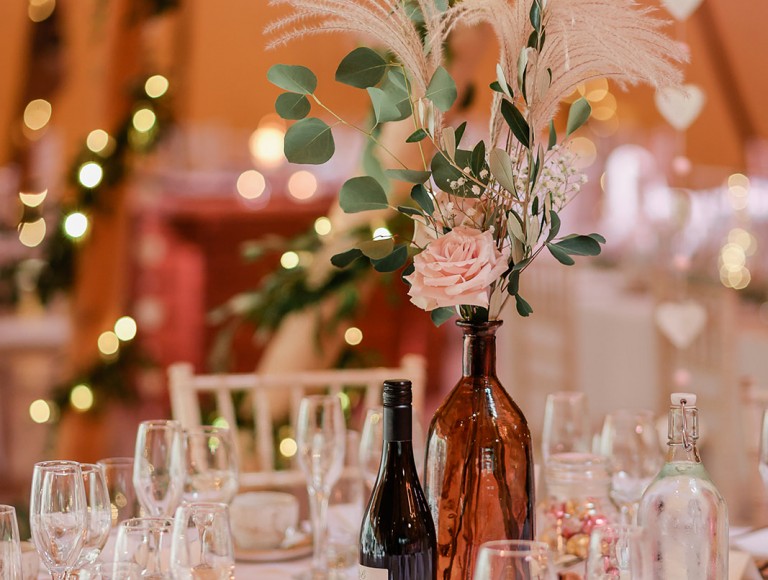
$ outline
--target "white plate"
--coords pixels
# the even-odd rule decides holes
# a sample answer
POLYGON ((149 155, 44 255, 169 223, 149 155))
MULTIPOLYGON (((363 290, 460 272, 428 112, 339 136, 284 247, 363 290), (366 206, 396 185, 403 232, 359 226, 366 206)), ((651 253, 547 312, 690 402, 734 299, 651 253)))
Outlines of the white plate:
POLYGON ((269 549, 251 550, 246 550, 235 547, 235 559, 239 561, 248 562, 275 562, 291 560, 305 557, 311 555, 313 550, 311 541, 307 541, 290 547, 269 549))

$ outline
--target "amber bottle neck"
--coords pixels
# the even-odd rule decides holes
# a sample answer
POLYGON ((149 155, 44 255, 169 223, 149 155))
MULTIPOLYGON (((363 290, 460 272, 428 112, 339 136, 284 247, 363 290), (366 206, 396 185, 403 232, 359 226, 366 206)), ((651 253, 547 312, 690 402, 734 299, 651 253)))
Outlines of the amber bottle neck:
POLYGON ((463 341, 462 372, 464 377, 496 376, 496 331, 501 324, 501 320, 480 324, 458 323, 464 333, 463 341))

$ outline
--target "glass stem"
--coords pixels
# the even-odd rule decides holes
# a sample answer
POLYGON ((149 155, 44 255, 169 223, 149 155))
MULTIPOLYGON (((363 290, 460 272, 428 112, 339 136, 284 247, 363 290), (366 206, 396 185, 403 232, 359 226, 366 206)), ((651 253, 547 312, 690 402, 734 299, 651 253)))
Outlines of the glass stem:
POLYGON ((329 494, 320 489, 310 489, 309 496, 310 510, 312 522, 314 546, 313 559, 313 570, 327 571, 327 552, 326 548, 327 538, 327 514, 329 499, 329 494))

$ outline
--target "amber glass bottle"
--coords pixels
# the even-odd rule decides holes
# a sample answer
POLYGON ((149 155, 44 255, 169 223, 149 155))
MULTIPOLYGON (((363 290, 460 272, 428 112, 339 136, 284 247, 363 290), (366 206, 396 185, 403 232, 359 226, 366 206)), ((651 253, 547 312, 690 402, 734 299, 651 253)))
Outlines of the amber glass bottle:
POLYGON ((492 321, 478 324, 458 322, 464 333, 463 345, 462 378, 434 414, 429 430, 426 464, 426 493, 437 531, 438 571, 438 580, 471 580, 477 550, 484 541, 503 539, 534 539, 534 495, 533 457, 530 433, 525 416, 496 378, 496 331, 502 322, 492 321))

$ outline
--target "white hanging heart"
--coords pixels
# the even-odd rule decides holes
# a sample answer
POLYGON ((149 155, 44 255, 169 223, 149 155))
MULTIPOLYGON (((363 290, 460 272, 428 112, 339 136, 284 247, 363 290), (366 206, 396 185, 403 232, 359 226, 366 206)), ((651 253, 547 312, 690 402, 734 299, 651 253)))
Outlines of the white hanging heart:
POLYGON ((684 131, 695 121, 701 112, 706 100, 704 92, 701 88, 693 84, 686 84, 682 88, 666 87, 657 90, 655 94, 655 103, 660 114, 677 130, 684 131))
POLYGON ((703 330, 707 320, 707 313, 704 307, 692 300, 678 302, 665 302, 658 305, 655 312, 655 321, 661 332, 679 349, 684 349, 691 345, 703 330))
POLYGON ((662 4, 673 17, 679 21, 685 21, 698 7, 702 2, 702 0, 663 0, 662 4))

